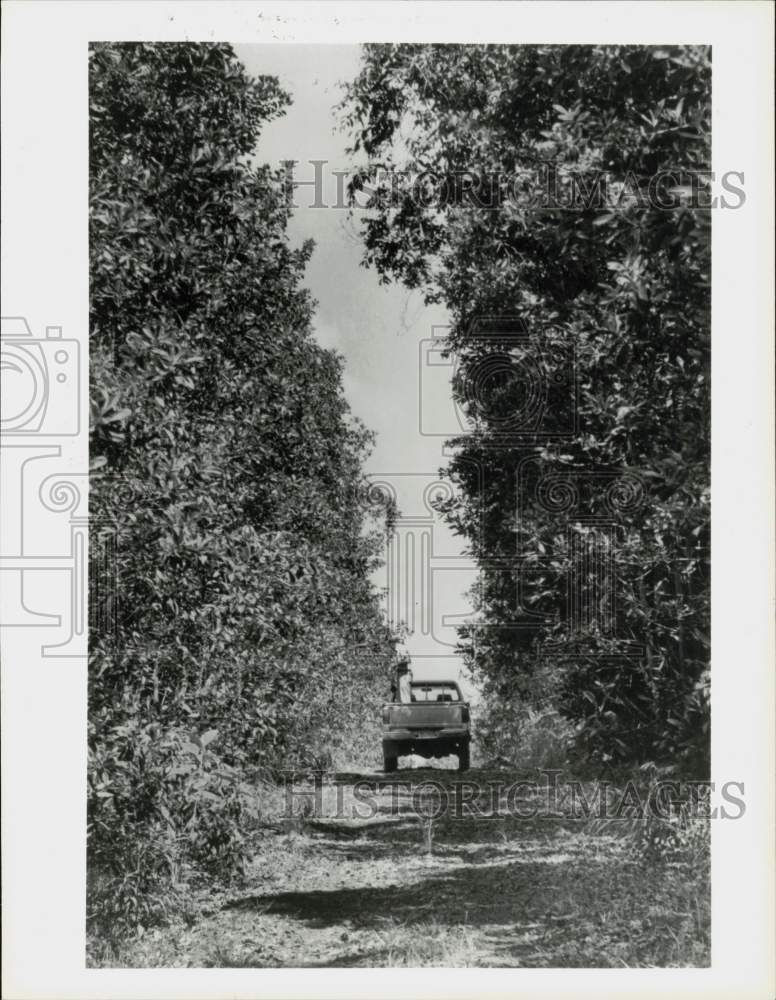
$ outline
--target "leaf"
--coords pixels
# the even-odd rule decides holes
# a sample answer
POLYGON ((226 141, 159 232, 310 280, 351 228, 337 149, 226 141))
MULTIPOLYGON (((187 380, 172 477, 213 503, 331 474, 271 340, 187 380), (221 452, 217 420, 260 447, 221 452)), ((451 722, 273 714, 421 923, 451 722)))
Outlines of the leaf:
POLYGON ((131 416, 131 410, 128 408, 123 408, 113 413, 109 417, 103 418, 103 423, 111 423, 123 421, 131 416))

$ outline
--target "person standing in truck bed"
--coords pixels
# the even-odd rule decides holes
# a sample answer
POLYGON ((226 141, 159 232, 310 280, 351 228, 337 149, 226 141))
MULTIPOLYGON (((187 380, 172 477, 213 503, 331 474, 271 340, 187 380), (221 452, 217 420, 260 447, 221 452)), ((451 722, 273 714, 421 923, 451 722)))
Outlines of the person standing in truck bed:
POLYGON ((411 700, 411 692, 412 674, 409 663, 409 659, 405 659, 399 663, 397 670, 398 678, 398 700, 403 703, 409 703, 411 700))

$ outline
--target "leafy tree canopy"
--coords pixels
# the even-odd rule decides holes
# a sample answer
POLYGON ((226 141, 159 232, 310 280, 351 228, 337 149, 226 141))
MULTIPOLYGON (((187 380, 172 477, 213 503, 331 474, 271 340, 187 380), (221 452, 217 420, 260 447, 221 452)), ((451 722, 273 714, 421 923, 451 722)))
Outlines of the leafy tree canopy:
MULTIPOLYGON (((483 625, 468 636, 470 654, 494 705, 514 697, 551 698, 579 727, 579 740, 599 760, 667 759, 703 769, 708 759, 710 212, 703 207, 710 164, 710 53, 704 47, 371 45, 343 103, 355 153, 368 157, 352 179, 351 197, 363 208, 364 262, 449 307, 453 324, 450 341, 459 358, 454 388, 459 404, 477 419, 477 433, 460 440, 448 474, 461 489, 443 510, 482 565, 482 583, 475 596, 483 625), (472 409, 472 392, 486 352, 476 319, 495 316, 506 317, 557 350, 571 346, 575 352, 578 432, 560 445, 522 439, 520 448, 501 445, 499 420, 518 400, 516 380, 491 387, 489 406, 472 409), (634 474, 646 499, 618 517, 615 536, 603 545, 595 565, 614 559, 608 585, 616 594, 617 628, 601 628, 600 581, 575 555, 590 529, 541 505, 517 507, 529 469, 567 481, 597 482, 590 474, 613 469, 634 474), (569 578, 588 618, 571 626, 566 596, 569 578), (508 628, 532 614, 535 628, 508 628), (607 198, 595 194, 602 176, 607 198)), ((545 378, 555 370, 545 351, 545 378)), ((559 415, 549 412, 545 431, 559 415)))
POLYGON ((271 76, 251 80, 226 44, 99 44, 90 53, 90 103, 92 475, 91 497, 93 576, 108 592, 92 631, 90 682, 90 857, 97 918, 120 928, 135 902, 154 898, 149 886, 188 859, 239 865, 244 822, 239 787, 251 766, 274 767, 347 751, 349 729, 369 726, 391 646, 369 579, 378 557, 384 526, 367 505, 362 468, 372 436, 350 413, 343 394, 341 358, 316 344, 311 328, 313 305, 301 282, 313 243, 293 250, 285 233, 289 210, 279 174, 249 161, 261 128, 288 105, 288 97, 271 76), (114 552, 112 577, 100 572, 99 554, 114 552), (207 757, 191 757, 191 748, 207 733, 207 757), (126 872, 149 881, 140 893, 126 872))

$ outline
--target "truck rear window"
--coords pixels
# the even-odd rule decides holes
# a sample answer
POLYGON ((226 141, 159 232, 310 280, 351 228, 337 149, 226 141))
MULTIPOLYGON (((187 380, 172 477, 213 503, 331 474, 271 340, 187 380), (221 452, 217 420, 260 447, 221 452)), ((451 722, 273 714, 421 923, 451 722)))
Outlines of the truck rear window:
POLYGON ((460 691, 455 684, 435 683, 413 682, 411 685, 411 693, 414 701, 461 701, 460 691))

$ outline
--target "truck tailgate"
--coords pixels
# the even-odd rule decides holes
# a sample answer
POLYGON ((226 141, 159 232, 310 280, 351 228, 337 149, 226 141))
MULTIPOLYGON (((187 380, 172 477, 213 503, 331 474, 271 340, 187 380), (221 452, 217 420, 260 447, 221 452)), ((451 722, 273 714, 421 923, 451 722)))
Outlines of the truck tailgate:
POLYGON ((463 725, 463 705, 454 703, 417 702, 415 703, 393 703, 388 706, 389 710, 387 726, 406 729, 432 729, 459 725, 463 725))

